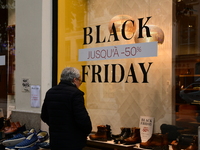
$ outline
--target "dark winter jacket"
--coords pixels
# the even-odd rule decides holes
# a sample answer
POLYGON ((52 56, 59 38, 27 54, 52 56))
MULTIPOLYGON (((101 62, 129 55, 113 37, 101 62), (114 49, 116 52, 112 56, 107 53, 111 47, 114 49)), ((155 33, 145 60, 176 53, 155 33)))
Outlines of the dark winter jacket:
POLYGON ((53 87, 49 90, 47 91, 42 108, 41 117, 41 118, 49 127, 50 138, 50 142, 51 150, 71 150, 75 149, 82 148, 85 146, 87 137, 90 132, 91 132, 92 128, 91 121, 87 111, 84 105, 84 100, 83 95, 85 94, 76 87, 76 86, 69 82, 61 81, 57 86, 53 87))

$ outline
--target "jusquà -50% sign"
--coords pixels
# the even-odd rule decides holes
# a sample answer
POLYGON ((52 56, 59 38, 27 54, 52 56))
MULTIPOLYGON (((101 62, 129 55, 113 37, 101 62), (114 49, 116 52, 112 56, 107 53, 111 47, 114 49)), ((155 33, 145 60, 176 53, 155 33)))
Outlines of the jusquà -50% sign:
POLYGON ((90 61, 97 60, 116 59, 130 58, 147 57, 153 57, 157 56, 157 42, 151 42, 149 43, 145 43, 131 44, 114 46, 102 47, 93 48, 83 49, 79 49, 79 61, 90 61))

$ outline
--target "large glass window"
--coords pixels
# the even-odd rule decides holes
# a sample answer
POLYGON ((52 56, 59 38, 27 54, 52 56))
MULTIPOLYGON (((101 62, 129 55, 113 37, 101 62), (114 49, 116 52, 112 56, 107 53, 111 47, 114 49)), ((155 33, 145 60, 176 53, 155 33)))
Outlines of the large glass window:
POLYGON ((176 45, 174 49, 175 53, 175 77, 176 85, 175 92, 176 98, 175 96, 176 108, 176 125, 185 129, 181 132, 192 133, 197 134, 197 128, 200 124, 200 45, 199 41, 200 33, 199 27, 200 28, 200 0, 177 0, 175 4, 174 18, 174 22, 176 34, 175 39, 175 45, 176 45))
POLYGON ((93 125, 93 130, 96 130, 97 125, 106 124, 111 125, 112 133, 120 133, 120 127, 138 127, 140 116, 149 116, 155 118, 154 132, 160 132, 160 127, 163 123, 172 124, 174 118, 172 112, 172 24, 172 1, 148 0, 116 0, 106 0, 102 1, 96 0, 58 0, 58 82, 61 71, 64 67, 69 66, 76 67, 81 71, 83 83, 81 88, 85 93, 85 103, 91 117, 93 125))
MULTIPOLYGON (((58 0, 58 59, 57 66, 58 70, 57 74, 58 76, 57 80, 59 83, 59 76, 63 68, 69 66, 78 68, 81 71, 83 84, 80 89, 85 92, 85 104, 92 120, 93 130, 96 131, 98 125, 110 125, 114 134, 120 133, 120 128, 127 127, 137 127, 141 125, 140 120, 141 116, 153 117, 153 133, 161 133, 161 129, 166 125, 173 128, 172 138, 169 142, 189 136, 190 140, 198 134, 198 127, 200 124, 200 33, 200 0, 139 0, 106 0, 102 1, 94 0, 70 0, 72 1, 58 0)), ((145 128, 139 130, 146 131, 145 128)))

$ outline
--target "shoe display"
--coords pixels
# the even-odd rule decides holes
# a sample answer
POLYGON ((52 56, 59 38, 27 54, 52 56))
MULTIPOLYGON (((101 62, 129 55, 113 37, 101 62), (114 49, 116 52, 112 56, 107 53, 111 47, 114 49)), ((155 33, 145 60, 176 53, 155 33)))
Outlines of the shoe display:
POLYGON ((130 137, 129 137, 125 139, 124 140, 124 144, 126 145, 140 143, 141 141, 140 132, 140 128, 135 127, 131 129, 131 133, 130 137))
POLYGON ((145 142, 141 142, 140 145, 141 148, 149 149, 160 150, 169 150, 168 142, 167 138, 167 134, 163 134, 157 133, 156 134, 152 134, 151 138, 147 141, 145 142))
POLYGON ((23 141, 26 137, 20 133, 16 135, 12 138, 10 139, 8 139, 3 141, 2 144, 7 147, 9 146, 10 147, 14 146, 19 143, 23 141))
POLYGON ((131 128, 127 128, 123 127, 121 129, 121 134, 117 135, 112 135, 113 139, 114 139, 114 143, 119 144, 120 142, 120 144, 124 143, 124 139, 125 139, 131 136, 131 128))
POLYGON ((94 134, 89 135, 89 138, 92 140, 98 140, 107 141, 107 130, 106 126, 102 125, 98 125, 100 126, 97 126, 98 131, 94 134))
POLYGON ((15 144, 15 148, 25 148, 30 147, 36 143, 38 139, 36 134, 32 133, 34 134, 31 134, 24 140, 16 145, 15 144))
MULTIPOLYGON (((121 127, 121 134, 112 134, 111 125, 97 125, 97 132, 89 134, 89 139, 94 140, 104 141, 103 144, 106 140, 109 143, 117 144, 121 146, 132 146, 132 147, 136 146, 142 148, 146 149, 159 150, 169 150, 169 145, 171 144, 173 150, 198 150, 198 136, 189 134, 180 134, 176 140, 172 140, 179 134, 176 127, 171 125, 162 124, 161 129, 162 133, 154 133, 149 140, 145 142, 141 142, 140 132, 140 128, 136 127, 128 128, 130 127, 121 127), (176 131, 177 135, 173 135, 174 131, 176 131)), ((25 125, 21 126, 19 122, 11 122, 10 126, 5 126, 3 133, 5 133, 7 137, 3 138, 1 142, 2 146, 7 150, 31 150, 46 149, 50 149, 49 136, 48 132, 40 130, 37 133, 35 129, 26 130, 25 125)))

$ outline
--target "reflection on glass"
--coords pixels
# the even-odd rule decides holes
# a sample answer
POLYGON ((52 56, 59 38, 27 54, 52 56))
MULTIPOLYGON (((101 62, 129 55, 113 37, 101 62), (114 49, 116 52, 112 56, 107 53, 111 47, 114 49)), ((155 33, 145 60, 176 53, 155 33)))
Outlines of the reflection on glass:
POLYGON ((150 31, 151 37, 147 37, 146 32, 146 31, 144 28, 142 33, 143 37, 144 38, 138 38, 139 36, 139 30, 136 31, 135 38, 135 43, 139 43, 152 42, 156 41, 161 44, 164 42, 164 33, 161 28, 157 27, 159 26, 151 25, 145 25, 148 26, 150 31))
POLYGON ((182 90, 180 92, 180 97, 188 103, 200 103, 200 77, 196 82, 191 84, 182 90))
POLYGON ((130 32, 131 34, 135 33, 136 27, 135 22, 134 25, 131 21, 130 23, 130 20, 134 21, 134 20, 131 16, 127 15, 119 15, 115 16, 111 19, 109 23, 109 27, 107 28, 109 28, 109 32, 112 33, 113 33, 112 27, 114 22, 114 24, 116 29, 116 32, 121 32, 123 24, 127 21, 125 28, 125 32, 130 32))
POLYGON ((175 47, 175 62, 176 88, 175 92, 176 96, 175 98, 176 105, 176 124, 178 127, 182 127, 184 133, 197 134, 197 130, 200 123, 200 82, 200 66, 199 68, 200 60, 200 55, 199 38, 200 36, 198 30, 200 26, 199 21, 200 9, 199 4, 200 6, 200 0, 177 0, 175 6, 174 16, 175 34, 175 42, 176 40, 175 47), (180 113, 183 120, 177 118, 180 118, 180 113), (191 117, 193 119, 191 122, 191 117))

